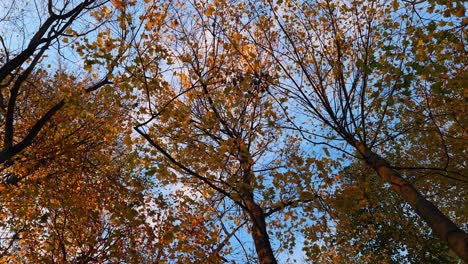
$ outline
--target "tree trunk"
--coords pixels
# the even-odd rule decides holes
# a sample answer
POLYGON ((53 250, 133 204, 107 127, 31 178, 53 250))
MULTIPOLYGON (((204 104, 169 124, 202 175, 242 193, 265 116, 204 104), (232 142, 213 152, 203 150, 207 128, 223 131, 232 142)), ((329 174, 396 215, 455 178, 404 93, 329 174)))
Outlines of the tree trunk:
POLYGON ((256 251, 260 264, 275 264, 277 263, 271 246, 269 237, 267 232, 266 225, 265 216, 261 207, 254 202, 252 193, 248 193, 242 197, 246 206, 249 211, 248 214, 251 219, 252 223, 252 236, 255 246, 256 251))
POLYGON ((252 237, 254 241, 256 251, 260 264, 276 264, 277 262, 272 249, 266 226, 266 217, 261 207, 255 202, 253 193, 252 180, 255 176, 251 169, 252 163, 252 159, 248 149, 243 140, 239 140, 240 165, 242 169, 242 182, 240 186, 240 192, 242 200, 246 208, 245 212, 250 217, 252 224, 252 237))
POLYGON ((404 201, 408 203, 423 220, 429 225, 433 232, 446 241, 450 249, 462 259, 463 261, 468 262, 468 235, 454 223, 433 204, 425 198, 422 194, 418 192, 412 184, 403 178, 402 178, 400 174, 392 168, 386 160, 366 147, 361 143, 357 143, 356 146, 359 151, 364 157, 366 163, 376 171, 383 181, 390 183, 395 191, 402 197, 404 201))

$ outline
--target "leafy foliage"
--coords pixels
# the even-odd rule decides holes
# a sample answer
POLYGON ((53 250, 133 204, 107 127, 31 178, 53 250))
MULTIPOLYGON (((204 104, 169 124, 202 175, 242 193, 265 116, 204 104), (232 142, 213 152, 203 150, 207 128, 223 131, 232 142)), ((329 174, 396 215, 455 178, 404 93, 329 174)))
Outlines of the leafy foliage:
POLYGON ((182 1, 92 0, 36 1, 34 6, 19 0, 6 3, 6 13, 0 13, 0 237, 0 262, 109 263, 197 263, 250 262, 269 263, 301 261, 298 251, 303 250, 305 261, 324 263, 457 263, 457 257, 467 260, 466 172, 466 9, 463 1, 330 1, 278 1, 204 0, 182 1), (32 31, 17 25, 31 24, 32 31), (20 29, 23 35, 6 34, 20 29), (29 21, 29 14, 38 17, 29 21))

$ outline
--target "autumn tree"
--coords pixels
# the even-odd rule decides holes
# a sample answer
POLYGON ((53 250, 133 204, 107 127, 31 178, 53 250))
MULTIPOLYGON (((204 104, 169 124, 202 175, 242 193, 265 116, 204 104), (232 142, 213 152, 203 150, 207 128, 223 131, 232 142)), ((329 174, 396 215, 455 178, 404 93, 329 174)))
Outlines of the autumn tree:
POLYGON ((463 223, 463 212, 450 210, 447 204, 460 202, 458 198, 466 189, 466 167, 463 160, 464 154, 460 147, 466 137, 463 122, 463 93, 458 85, 466 78, 466 58, 465 54, 466 28, 465 9, 463 3, 450 1, 445 2, 355 1, 316 1, 310 2, 296 1, 274 2, 267 1, 262 9, 267 10, 281 35, 280 44, 274 42, 264 48, 272 54, 278 67, 283 70, 282 85, 277 86, 276 94, 285 94, 292 100, 282 104, 283 108, 293 107, 311 120, 302 122, 303 118, 291 123, 292 128, 302 134, 304 140, 314 145, 323 145, 336 154, 363 161, 376 172, 384 184, 388 184, 439 237, 463 260, 467 260, 468 240, 466 233, 447 216, 455 214, 459 224, 463 223), (426 197, 430 194, 435 194, 431 203, 426 197), (451 194, 439 196, 440 192, 451 194))
MULTIPOLYGON (((127 260, 131 262, 143 261, 151 254, 156 254, 155 235, 151 221, 159 217, 156 212, 159 200, 149 194, 144 194, 144 190, 148 189, 148 181, 139 173, 141 165, 135 161, 136 155, 130 146, 125 144, 129 139, 125 132, 130 128, 128 123, 121 119, 125 114, 117 101, 110 100, 109 91, 96 95, 76 96, 74 104, 68 103, 60 112, 56 114, 37 137, 27 152, 19 154, 20 158, 2 172, 8 175, 13 175, 23 180, 11 185, 2 186, 0 200, 2 211, 2 229, 1 257, 3 261, 56 262, 62 263, 75 262, 85 263, 127 260), (153 219, 145 219, 149 215, 153 215, 153 219), (116 123, 123 124, 119 128, 116 123)), ((21 116, 26 120, 41 112, 41 108, 57 96, 57 90, 64 94, 72 92, 78 86, 86 87, 87 83, 78 82, 76 78, 63 73, 58 73, 52 76, 43 71, 31 75, 28 81, 42 88, 41 97, 33 92, 22 96, 23 102, 28 104, 30 111, 21 111, 21 116)))
MULTIPOLYGON (((109 58, 112 50, 115 46, 109 36, 109 31, 97 32, 110 17, 108 1, 93 0, 79 1, 68 0, 56 2, 48 1, 37 1, 33 4, 28 1, 13 0, 3 3, 5 12, 1 14, 0 25, 0 58, 0 100, 2 131, 2 145, 0 153, 0 164, 4 165, 9 162, 19 153, 29 147, 46 124, 56 113, 62 109, 67 100, 66 96, 56 99, 46 108, 41 109, 43 113, 35 115, 35 120, 31 120, 30 124, 25 132, 16 127, 20 122, 19 110, 26 105, 22 103, 21 93, 26 90, 41 92, 38 88, 33 87, 27 81, 29 76, 37 69, 54 66, 54 70, 65 66, 65 61, 70 59, 75 47, 81 56, 84 49, 92 49, 96 51, 90 60, 86 60, 86 69, 91 70, 92 65, 104 61, 117 61, 119 57, 109 58), (101 44, 107 39, 105 50, 108 55, 103 57, 102 49, 97 49, 95 43, 101 44), (92 41, 87 38, 93 32, 97 34, 96 41, 92 41), (83 38, 82 43, 77 42, 78 38, 83 38), (54 61, 51 57, 62 58, 54 61)), ((93 92, 103 86, 110 83, 107 74, 111 73, 113 67, 111 63, 107 63, 108 68, 100 79, 97 73, 94 82, 89 83, 88 87, 84 87, 80 92, 85 93, 93 92)))
POLYGON ((161 255, 156 244, 162 231, 154 228, 155 223, 163 224, 165 217, 156 213, 160 199, 147 192, 151 186, 141 173, 141 166, 130 142, 128 102, 122 99, 122 94, 109 85, 114 65, 125 51, 125 46, 116 45, 117 39, 125 40, 125 11, 113 7, 109 1, 36 1, 34 6, 30 2, 9 1, 6 12, 0 21, 2 56, 0 67, 2 140, 0 198, 2 221, 1 225, 0 258, 2 262, 40 262, 77 263, 126 261, 131 262, 149 262, 161 255), (23 36, 7 33, 20 32, 15 26, 20 24, 28 24, 23 36), (115 16, 118 22, 115 28, 102 26, 115 16), (73 65, 73 59, 83 58, 84 64, 73 65), (38 31, 27 32, 36 26, 38 31))
POLYGON ((466 23, 464 4, 460 1, 253 1, 146 1, 96 0, 34 1, 11 0, 0 4, 6 7, 0 15, 0 147, 1 260, 7 262, 150 262, 224 262, 242 258, 245 262, 276 263, 296 248, 296 234, 305 235, 304 250, 311 261, 330 262, 455 261, 447 247, 463 260, 467 259, 467 234, 458 225, 466 224, 465 106, 464 87, 466 80, 466 23), (17 35, 18 24, 30 25, 17 35), (429 257, 423 250, 439 251, 429 257), (239 238, 239 234, 249 234, 250 239, 239 238))
MULTIPOLYGON (((386 192, 386 188, 381 185, 375 172, 370 168, 362 166, 358 161, 340 171, 340 183, 336 190, 324 196, 333 215, 333 232, 323 225, 316 225, 308 228, 307 232, 311 233, 314 227, 325 234, 333 233, 333 235, 321 236, 324 247, 318 247, 313 243, 308 243, 304 249, 310 260, 321 262, 329 262, 333 261, 344 262, 377 263, 458 263, 458 258, 449 249, 446 244, 442 241, 424 225, 421 219, 413 213, 410 207, 401 201, 395 192, 386 192)), ((454 211, 461 210, 455 206, 443 204, 444 209, 454 211)), ((461 211, 457 221, 466 222, 461 211)), ((431 197, 442 197, 440 193, 431 197)), ((445 193, 450 196, 454 194, 445 193)))
MULTIPOLYGON (((161 181, 181 186, 195 193, 193 206, 202 201, 207 201, 214 209, 203 206, 219 217, 212 228, 217 231, 217 235, 210 236, 206 243, 219 243, 218 247, 210 248, 224 260, 231 254, 229 245, 237 240, 237 230, 247 228, 252 238, 258 263, 277 263, 277 252, 274 242, 281 242, 279 251, 292 250, 294 246, 294 229, 304 222, 305 218, 298 218, 297 207, 308 206, 310 211, 319 206, 318 189, 322 183, 314 184, 312 174, 318 170, 314 159, 301 154, 297 137, 285 134, 280 129, 281 118, 268 91, 270 83, 274 83, 277 77, 275 67, 262 50, 246 40, 252 35, 258 36, 258 43, 263 41, 260 33, 270 26, 267 20, 250 23, 246 22, 257 19, 252 5, 243 2, 219 1, 210 2, 195 1, 191 2, 176 2, 156 11, 148 17, 144 41, 136 46, 135 56, 136 66, 129 69, 133 87, 137 87, 142 107, 139 113, 141 121, 134 129, 147 141, 146 155, 156 164, 152 170, 161 181), (156 21, 164 21, 164 27, 156 21)), ((200 211, 198 216, 193 216, 194 221, 207 217, 205 211, 200 211)), ((182 241, 186 238, 183 234, 174 234, 176 240, 182 241)), ((240 247, 245 248, 246 241, 239 241, 240 247)), ((250 259, 248 251, 246 261, 250 259)), ((202 257, 197 259, 208 261, 202 257)))

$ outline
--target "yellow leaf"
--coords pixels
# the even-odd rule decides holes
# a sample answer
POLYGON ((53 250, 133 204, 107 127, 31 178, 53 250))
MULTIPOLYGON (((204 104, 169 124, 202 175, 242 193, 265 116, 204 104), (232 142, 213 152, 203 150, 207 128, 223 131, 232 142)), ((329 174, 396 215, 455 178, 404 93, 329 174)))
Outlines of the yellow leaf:
POLYGON ((125 8, 125 1, 123 0, 112 0, 112 3, 116 8, 121 9, 125 8))
POLYGON ((104 45, 102 38, 103 37, 98 36, 97 41, 97 42, 99 46, 99 47, 103 47, 104 45))
POLYGON ((90 65, 85 65, 84 68, 88 73, 91 73, 92 71, 92 66, 90 65))
POLYGON ((233 39, 235 42, 239 42, 241 40, 242 36, 240 33, 236 32, 233 34, 233 39))
POLYGON ((205 15, 208 17, 212 16, 213 12, 215 11, 213 6, 209 6, 205 12, 205 15))
POLYGON ((422 46, 423 44, 423 40, 421 39, 419 39, 417 45, 418 46, 422 46))
POLYGON ((150 29, 154 26, 153 25, 152 21, 148 21, 148 22, 145 26, 146 30, 152 30, 150 29))
POLYGON ((105 5, 102 9, 103 14, 104 12, 105 17, 108 17, 110 13, 110 11, 108 7, 106 6, 105 5))

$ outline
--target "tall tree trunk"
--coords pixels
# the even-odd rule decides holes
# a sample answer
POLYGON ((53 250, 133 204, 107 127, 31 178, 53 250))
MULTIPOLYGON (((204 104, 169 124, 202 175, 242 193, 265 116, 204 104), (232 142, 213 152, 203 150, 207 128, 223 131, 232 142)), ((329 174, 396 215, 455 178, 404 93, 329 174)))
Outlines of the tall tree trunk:
POLYGON ((248 210, 248 214, 252 222, 252 236, 255 246, 256 251, 260 264, 276 264, 277 262, 272 249, 269 237, 267 232, 266 225, 265 216, 262 209, 259 205, 254 202, 253 195, 251 192, 249 192, 242 196, 242 198, 248 210))
POLYGON ((253 192, 252 179, 254 179, 255 175, 252 170, 252 158, 246 145, 242 139, 239 142, 240 165, 242 169, 242 183, 240 186, 240 195, 247 210, 246 214, 250 217, 252 224, 252 237, 254 241, 256 251, 260 264, 276 264, 277 262, 272 249, 266 226, 266 217, 262 209, 255 201, 253 192))
POLYGON ((433 204, 425 198, 422 194, 418 192, 412 184, 403 178, 401 176, 398 172, 391 168, 391 167, 387 161, 379 155, 373 152, 361 143, 356 143, 356 147, 363 156, 367 164, 375 170, 382 179, 384 181, 390 183, 395 191, 402 197, 404 201, 408 203, 422 219, 429 225, 433 232, 446 241, 450 249, 458 255, 463 261, 468 262, 468 235, 445 215, 433 204))

